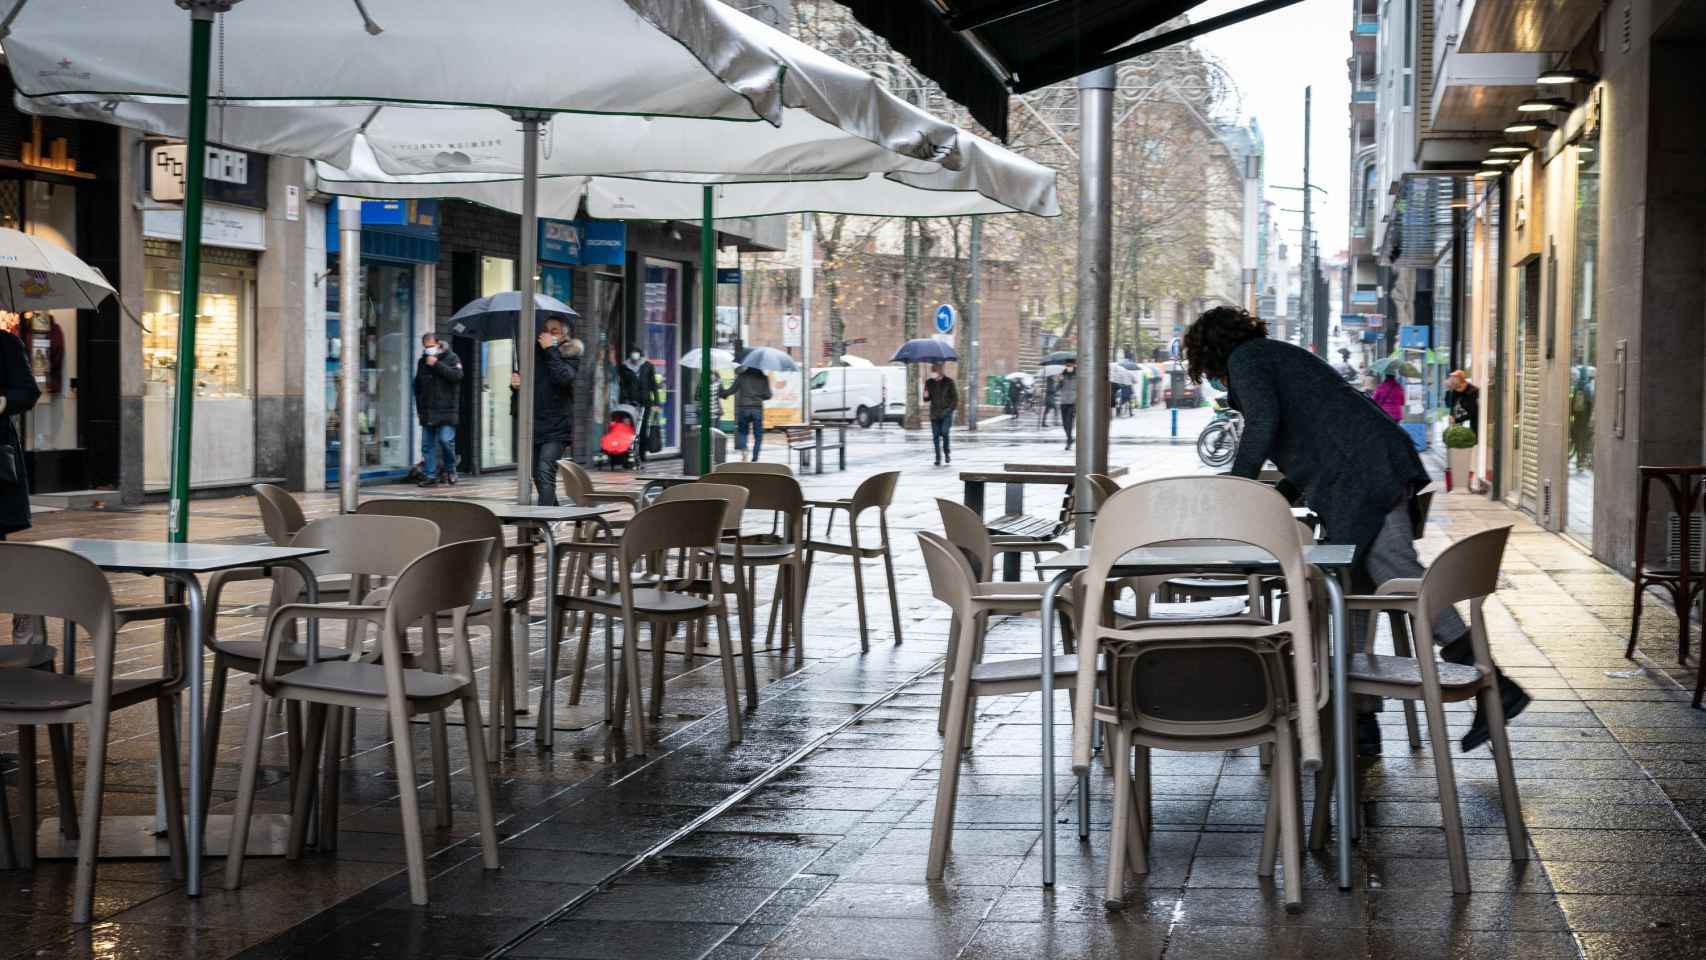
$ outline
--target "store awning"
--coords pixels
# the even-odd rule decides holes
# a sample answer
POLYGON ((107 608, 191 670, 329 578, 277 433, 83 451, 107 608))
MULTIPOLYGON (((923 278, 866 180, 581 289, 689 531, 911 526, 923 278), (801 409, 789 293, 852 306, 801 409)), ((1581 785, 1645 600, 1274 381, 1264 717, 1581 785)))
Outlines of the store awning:
POLYGON ((1005 142, 1009 95, 1027 92, 1190 39, 1219 28, 1291 5, 1299 0, 1262 0, 1176 29, 1145 35, 1197 6, 1202 0, 839 0, 862 24, 885 39, 952 99, 966 106, 976 120, 1005 142))

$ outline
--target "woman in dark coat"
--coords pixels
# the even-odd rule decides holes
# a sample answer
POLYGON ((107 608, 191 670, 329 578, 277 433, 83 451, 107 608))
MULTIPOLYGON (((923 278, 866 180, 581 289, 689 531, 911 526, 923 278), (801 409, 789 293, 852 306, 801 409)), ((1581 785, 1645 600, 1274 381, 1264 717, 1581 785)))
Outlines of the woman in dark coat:
POLYGON ((16 336, 0 329, 0 456, 11 456, 17 475, 16 483, 0 482, 0 541, 10 534, 29 528, 31 524, 28 484, 24 472, 23 454, 14 418, 32 408, 39 398, 40 391, 32 372, 24 345, 16 336))

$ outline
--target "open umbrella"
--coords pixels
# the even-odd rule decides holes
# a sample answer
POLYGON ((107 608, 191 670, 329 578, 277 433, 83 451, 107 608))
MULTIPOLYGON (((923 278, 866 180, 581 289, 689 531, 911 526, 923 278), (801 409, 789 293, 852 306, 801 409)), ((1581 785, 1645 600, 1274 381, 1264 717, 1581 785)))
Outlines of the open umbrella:
POLYGON ((840 365, 852 368, 872 368, 876 365, 866 358, 848 354, 843 354, 837 361, 840 365))
POLYGON ((1129 358, 1124 358, 1119 360, 1117 365, 1128 370, 1137 370, 1141 369, 1141 364, 1133 359, 1129 358))
MULTIPOLYGON (((519 291, 505 291, 471 301, 451 316, 448 333, 481 341, 516 338, 521 310, 521 295, 519 291)), ((548 319, 557 319, 565 322, 579 318, 579 314, 570 306, 548 295, 535 293, 533 297, 536 333, 548 319)))
POLYGON ((1016 371, 1006 375, 1006 380, 1022 382, 1028 385, 1035 381, 1035 375, 1020 371, 1016 371))
POLYGON ((1046 367, 1063 365, 1070 360, 1075 362, 1079 356, 1076 351, 1057 350, 1049 353, 1041 359, 1041 364, 1046 367))
MULTIPOLYGON (((735 367, 736 363, 733 352, 722 348, 713 348, 710 352, 711 366, 713 370, 728 369, 735 367)), ((704 352, 699 350, 691 350, 681 356, 679 360, 679 365, 684 368, 693 369, 700 369, 704 359, 704 352)))
POLYGON ((93 309, 115 291, 100 272, 60 246, 11 229, 0 228, 0 308, 13 313, 57 309, 93 309))
POLYGON ((1138 375, 1131 370, 1117 364, 1111 364, 1108 369, 1110 383, 1118 385, 1135 385, 1139 382, 1138 375))
POLYGON ((1404 360, 1400 357, 1386 357, 1375 361, 1370 366, 1371 371, 1378 377, 1384 377, 1390 373, 1412 378, 1421 378, 1422 372, 1416 364, 1404 360))
POLYGON ((798 366, 790 355, 783 351, 774 348, 761 346, 745 348, 736 358, 737 366, 769 372, 787 372, 797 370, 798 366))
POLYGON ((958 355, 951 345, 945 341, 932 338, 922 338, 906 341, 892 356, 890 362, 901 363, 938 363, 959 360, 958 355))

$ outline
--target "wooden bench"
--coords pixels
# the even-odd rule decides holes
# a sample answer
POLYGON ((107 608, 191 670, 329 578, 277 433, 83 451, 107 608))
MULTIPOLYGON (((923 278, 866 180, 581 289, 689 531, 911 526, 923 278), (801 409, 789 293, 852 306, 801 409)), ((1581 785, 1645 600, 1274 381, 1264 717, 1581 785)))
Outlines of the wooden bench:
POLYGON ((816 452, 814 473, 821 474, 823 470, 822 452, 831 449, 838 451, 838 469, 846 471, 846 443, 847 429, 845 425, 814 423, 807 425, 787 426, 783 428, 785 442, 790 452, 797 455, 799 468, 803 469, 812 466, 814 459, 811 455, 816 452), (825 429, 836 430, 835 439, 825 440, 825 429))

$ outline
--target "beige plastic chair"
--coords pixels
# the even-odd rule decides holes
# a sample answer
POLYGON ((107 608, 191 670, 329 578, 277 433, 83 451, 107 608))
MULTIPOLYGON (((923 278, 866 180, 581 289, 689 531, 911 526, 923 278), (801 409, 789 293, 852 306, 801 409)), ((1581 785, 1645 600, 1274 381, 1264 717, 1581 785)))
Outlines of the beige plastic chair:
MULTIPOLYGON (((1041 689, 1042 658, 1032 657, 983 663, 982 642, 987 615, 1005 610, 1001 601, 980 595, 966 556, 949 541, 931 532, 918 533, 934 597, 952 609, 955 635, 950 637, 949 663, 947 667, 949 699, 943 758, 939 774, 926 878, 934 881, 942 877, 951 845, 958 786, 961 748, 969 749, 976 698, 1034 691, 1041 689)), ((1054 655, 1052 666, 1058 683, 1065 685, 1078 675, 1078 658, 1071 654, 1054 655)))
MULTIPOLYGON (((516 611, 526 609, 527 599, 515 590, 506 595, 504 574, 507 555, 503 523, 486 507, 472 502, 439 498, 392 499, 365 500, 358 508, 357 515, 419 518, 434 523, 440 532, 436 546, 476 539, 491 539, 495 545, 487 567, 488 589, 478 594, 467 612, 472 625, 486 628, 490 638, 490 662, 488 666, 488 701, 491 713, 488 724, 488 752, 495 763, 501 740, 513 743, 516 737, 514 719, 518 698, 510 662, 515 649, 509 626, 516 611)), ((370 593, 363 601, 371 604, 377 599, 370 593)))
MULTIPOLYGON (((72 921, 79 924, 91 922, 111 716, 118 709, 154 702, 170 854, 174 875, 182 877, 186 858, 174 693, 182 687, 181 664, 173 676, 114 679, 116 632, 130 620, 175 619, 179 630, 188 630, 187 609, 172 604, 116 610, 107 578, 96 565, 66 550, 27 543, 0 543, 0 611, 59 619, 83 628, 90 638, 93 661, 92 674, 79 676, 19 667, 0 667, 0 724, 19 727, 20 811, 29 863, 35 862, 35 727, 46 725, 86 724, 88 751, 80 816, 72 921)), ((75 806, 62 812, 73 816, 75 806)))
MULTIPOLYGON (((747 577, 747 595, 756 597, 756 573, 759 568, 775 568, 777 572, 776 592, 766 633, 766 642, 772 635, 780 611, 782 623, 781 651, 785 652, 793 638, 797 656, 803 656, 803 644, 800 640, 803 627, 805 502, 800 485, 794 477, 772 470, 720 470, 711 475, 715 482, 741 486, 748 491, 746 512, 771 513, 778 533, 774 535, 742 535, 739 543, 724 542, 720 548, 722 559, 736 564, 736 575, 747 577)), ((752 637, 754 627, 749 606, 746 610, 747 622, 743 623, 743 636, 752 637)), ((775 467, 775 464, 742 464, 743 467, 775 467)))
POLYGON ((610 503, 628 506, 637 511, 642 505, 642 492, 638 490, 624 491, 602 490, 597 489, 590 476, 578 463, 568 459, 558 460, 559 481, 563 491, 576 505, 587 506, 610 503))
POLYGON ((635 515, 612 550, 614 588, 561 597, 562 605, 592 615, 622 619, 622 673, 616 677, 612 634, 607 631, 606 672, 614 691, 607 700, 607 715, 615 728, 622 729, 624 708, 629 711, 638 755, 646 753, 647 731, 641 699, 638 651, 640 622, 648 622, 654 655, 651 715, 660 717, 664 689, 662 666, 665 645, 676 624, 717 620, 730 744, 741 742, 742 722, 723 582, 721 543, 728 503, 726 499, 682 498, 654 504, 635 515), (662 571, 665 558, 676 550, 709 557, 711 597, 692 595, 660 574, 635 571, 642 563, 651 571, 662 571))
MULTIPOLYGON (((269 697, 307 704, 307 730, 301 762, 293 770, 293 801, 288 857, 299 858, 306 836, 313 765, 325 730, 328 708, 382 709, 389 717, 400 799, 411 902, 422 906, 428 902, 426 869, 410 718, 424 713, 439 716, 452 705, 461 705, 480 830, 484 867, 499 868, 493 801, 472 658, 467 638, 467 615, 496 543, 482 538, 433 548, 405 566, 391 586, 383 605, 284 604, 273 611, 267 627, 266 656, 257 680, 261 695, 251 710, 225 880, 226 889, 235 890, 240 884, 268 710, 259 701, 269 697), (300 620, 353 618, 378 626, 380 661, 323 661, 281 674, 278 653, 288 625, 300 620), (453 669, 442 671, 437 616, 451 611, 453 669), (422 624, 424 668, 409 667, 405 634, 410 624, 422 624)), ((435 755, 435 792, 447 802, 449 788, 436 789, 449 773, 447 759, 435 755)), ((402 523, 407 517, 353 517, 358 520, 402 523)), ((335 797, 322 800, 322 814, 335 807, 335 797)), ((442 806, 441 825, 448 824, 448 806, 442 806)))
POLYGON ((900 472, 886 472, 873 475, 861 482, 849 499, 809 501, 812 511, 824 510, 831 525, 837 512, 846 511, 848 515, 848 541, 843 543, 827 539, 815 539, 812 530, 814 517, 808 513, 805 549, 803 595, 807 594, 815 555, 819 553, 849 557, 852 562, 862 652, 869 650, 867 619, 862 569, 862 560, 881 558, 884 565, 890 602, 895 644, 902 643, 902 629, 894 573, 892 552, 887 520, 887 510, 892 503, 900 472), (877 511, 879 540, 876 545, 860 544, 859 518, 871 510, 877 511))
POLYGON ((795 475, 793 469, 786 464, 781 463, 732 461, 715 465, 712 470, 712 474, 731 473, 746 473, 775 475, 791 477, 795 475))
MULTIPOLYGON (((365 577, 395 577, 416 558, 439 545, 438 525, 420 518, 354 515, 331 516, 307 523, 294 534, 287 545, 324 548, 329 552, 304 561, 323 581, 331 577, 358 584, 365 577)), ((202 777, 203 796, 210 796, 214 763, 219 748, 229 672, 259 674, 269 653, 277 671, 287 673, 307 664, 308 644, 297 637, 290 620, 282 639, 220 639, 215 619, 205 632, 206 646, 214 655, 208 710, 203 731, 203 746, 208 759, 202 777)), ((343 647, 320 642, 319 656, 322 661, 343 660, 360 656, 361 608, 324 598, 312 609, 355 611, 346 617, 346 634, 343 647)), ((301 577, 294 570, 280 569, 274 573, 273 610, 285 606, 280 599, 301 597, 301 577)), ((287 710, 287 744, 292 768, 296 767, 302 750, 302 727, 297 707, 287 710)), ((208 585, 206 609, 216 611, 220 593, 231 580, 247 578, 245 571, 235 575, 215 574, 208 585)), ((335 821, 337 783, 328 782, 330 815, 323 819, 335 821)), ((334 718, 333 745, 343 744, 341 718, 334 718)), ((321 620, 341 619, 328 613, 321 620)))
POLYGON ((1083 579, 1080 655, 1107 655, 1113 661, 1110 704, 1096 704, 1096 679, 1087 672, 1075 678, 1074 768, 1088 766, 1093 721, 1118 724, 1111 746, 1115 770, 1115 808, 1112 821, 1106 903, 1113 910, 1123 902, 1123 869, 1129 856, 1139 873, 1148 870, 1143 848, 1148 822, 1147 750, 1217 751, 1267 743, 1276 754, 1266 835, 1257 875, 1271 876, 1275 844, 1285 865, 1284 902, 1294 912, 1302 907, 1302 839, 1296 739, 1320 755, 1319 712, 1325 687, 1310 603, 1293 601, 1277 623, 1259 617, 1204 620, 1147 620, 1116 624, 1109 612, 1108 591, 1122 582, 1111 577, 1118 560, 1132 549, 1191 540, 1248 544, 1276 558, 1291 598, 1312 597, 1298 529, 1284 498, 1261 483, 1228 477, 1182 477, 1143 482, 1113 495, 1100 510, 1083 579))
MULTIPOLYGON (((1423 702, 1434 763, 1454 894, 1470 894, 1470 876, 1444 704, 1475 698, 1487 722, 1512 860, 1527 861, 1527 841, 1496 672, 1489 650, 1483 610, 1485 599, 1496 591, 1509 526, 1477 533, 1455 543, 1440 554, 1421 579, 1393 580, 1381 585, 1376 594, 1346 598, 1351 610, 1392 611, 1408 618, 1420 656, 1352 653, 1348 674, 1352 693, 1423 702), (1470 603, 1470 633, 1475 662, 1469 666, 1437 661, 1431 629, 1436 615, 1458 602, 1470 603)), ((1330 774, 1317 779, 1317 810, 1332 785, 1330 774)), ((1324 816, 1316 815, 1313 841, 1325 844, 1324 816)), ((1372 650, 1372 635, 1365 649, 1372 650)))

